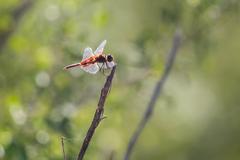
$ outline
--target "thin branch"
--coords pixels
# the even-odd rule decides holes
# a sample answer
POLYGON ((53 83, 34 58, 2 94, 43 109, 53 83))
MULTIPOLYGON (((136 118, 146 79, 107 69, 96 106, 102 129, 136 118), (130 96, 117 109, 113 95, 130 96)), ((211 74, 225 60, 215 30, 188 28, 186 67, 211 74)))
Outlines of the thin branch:
POLYGON ((16 30, 17 26, 18 23, 21 18, 28 9, 32 6, 33 2, 33 0, 23 0, 21 4, 14 10, 12 11, 11 16, 13 20, 14 24, 9 27, 9 29, 3 32, 0 32, 0 51, 1 51, 8 40, 14 31, 16 30))
POLYGON ((111 71, 110 75, 108 76, 107 77, 106 81, 103 88, 102 87, 100 98, 98 104, 98 106, 95 112, 95 114, 93 118, 92 122, 84 139, 84 141, 81 148, 79 153, 78 156, 77 160, 82 160, 88 147, 94 133, 96 128, 97 128, 99 124, 105 117, 103 115, 104 111, 104 107, 105 101, 109 92, 112 83, 112 79, 113 79, 116 67, 117 66, 114 66, 111 71))
POLYGON ((66 157, 64 143, 64 137, 61 137, 61 141, 62 149, 64 160, 67 160, 66 157))
POLYGON ((110 153, 108 160, 114 160, 115 158, 114 159, 115 155, 115 151, 113 149, 110 153))
POLYGON ((174 63, 175 58, 180 45, 181 39, 181 34, 179 30, 177 30, 173 39, 173 42, 172 47, 168 55, 163 74, 160 78, 156 85, 149 103, 144 114, 143 115, 141 120, 131 138, 128 144, 128 145, 124 158, 124 160, 129 160, 131 154, 133 150, 133 148, 137 141, 145 126, 151 117, 154 109, 155 104, 157 99, 160 95, 163 87, 171 70, 174 63))

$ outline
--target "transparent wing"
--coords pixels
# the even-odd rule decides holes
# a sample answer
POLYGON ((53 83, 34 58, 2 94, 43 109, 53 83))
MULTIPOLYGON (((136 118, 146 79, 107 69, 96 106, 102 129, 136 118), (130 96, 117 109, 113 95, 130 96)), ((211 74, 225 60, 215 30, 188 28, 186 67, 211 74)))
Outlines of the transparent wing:
POLYGON ((102 54, 103 51, 107 41, 105 39, 98 47, 95 51, 94 54, 102 54))
POLYGON ((99 68, 97 64, 90 64, 92 65, 85 66, 81 66, 81 70, 82 69, 87 72, 92 74, 96 74, 99 70, 99 68))
POLYGON ((103 68, 104 69, 110 69, 114 67, 115 65, 116 64, 112 61, 113 62, 99 63, 99 66, 103 68))
POLYGON ((88 47, 84 49, 83 57, 82 60, 84 60, 92 56, 94 56, 92 49, 89 47, 88 47))

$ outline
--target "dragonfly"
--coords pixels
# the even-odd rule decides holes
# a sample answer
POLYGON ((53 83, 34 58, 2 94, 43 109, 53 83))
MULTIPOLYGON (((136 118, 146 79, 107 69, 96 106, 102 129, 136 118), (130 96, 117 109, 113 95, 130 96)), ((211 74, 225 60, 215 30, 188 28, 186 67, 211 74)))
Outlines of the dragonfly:
POLYGON ((81 62, 68 65, 63 68, 66 69, 66 70, 74 67, 79 67, 83 70, 91 74, 95 74, 99 71, 103 71, 103 74, 105 69, 110 69, 115 66, 114 60, 112 55, 110 54, 104 54, 103 51, 105 46, 107 42, 105 39, 97 48, 93 53, 92 49, 89 47, 85 48, 83 53, 83 57, 81 61, 81 62))

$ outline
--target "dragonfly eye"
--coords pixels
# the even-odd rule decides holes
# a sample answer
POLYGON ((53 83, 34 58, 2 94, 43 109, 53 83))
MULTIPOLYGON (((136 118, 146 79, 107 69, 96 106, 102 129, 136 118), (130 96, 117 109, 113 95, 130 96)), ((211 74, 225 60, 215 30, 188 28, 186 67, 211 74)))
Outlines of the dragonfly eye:
POLYGON ((108 56, 107 54, 107 60, 108 62, 112 62, 113 60, 113 56, 109 54, 108 56))

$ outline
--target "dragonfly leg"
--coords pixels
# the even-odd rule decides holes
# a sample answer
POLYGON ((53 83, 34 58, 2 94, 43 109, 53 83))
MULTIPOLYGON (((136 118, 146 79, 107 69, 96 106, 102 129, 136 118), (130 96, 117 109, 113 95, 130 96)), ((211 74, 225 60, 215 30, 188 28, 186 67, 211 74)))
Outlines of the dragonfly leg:
POLYGON ((104 65, 107 63, 104 62, 101 67, 101 70, 104 76, 108 76, 109 75, 105 74, 105 70, 104 65))
POLYGON ((103 64, 104 65, 103 63, 101 66, 98 64, 97 64, 99 68, 100 72, 102 72, 104 74, 103 64))
POLYGON ((101 70, 101 68, 97 62, 97 64, 98 65, 100 72, 101 70))
POLYGON ((99 67, 101 72, 103 69, 103 64, 99 67))

